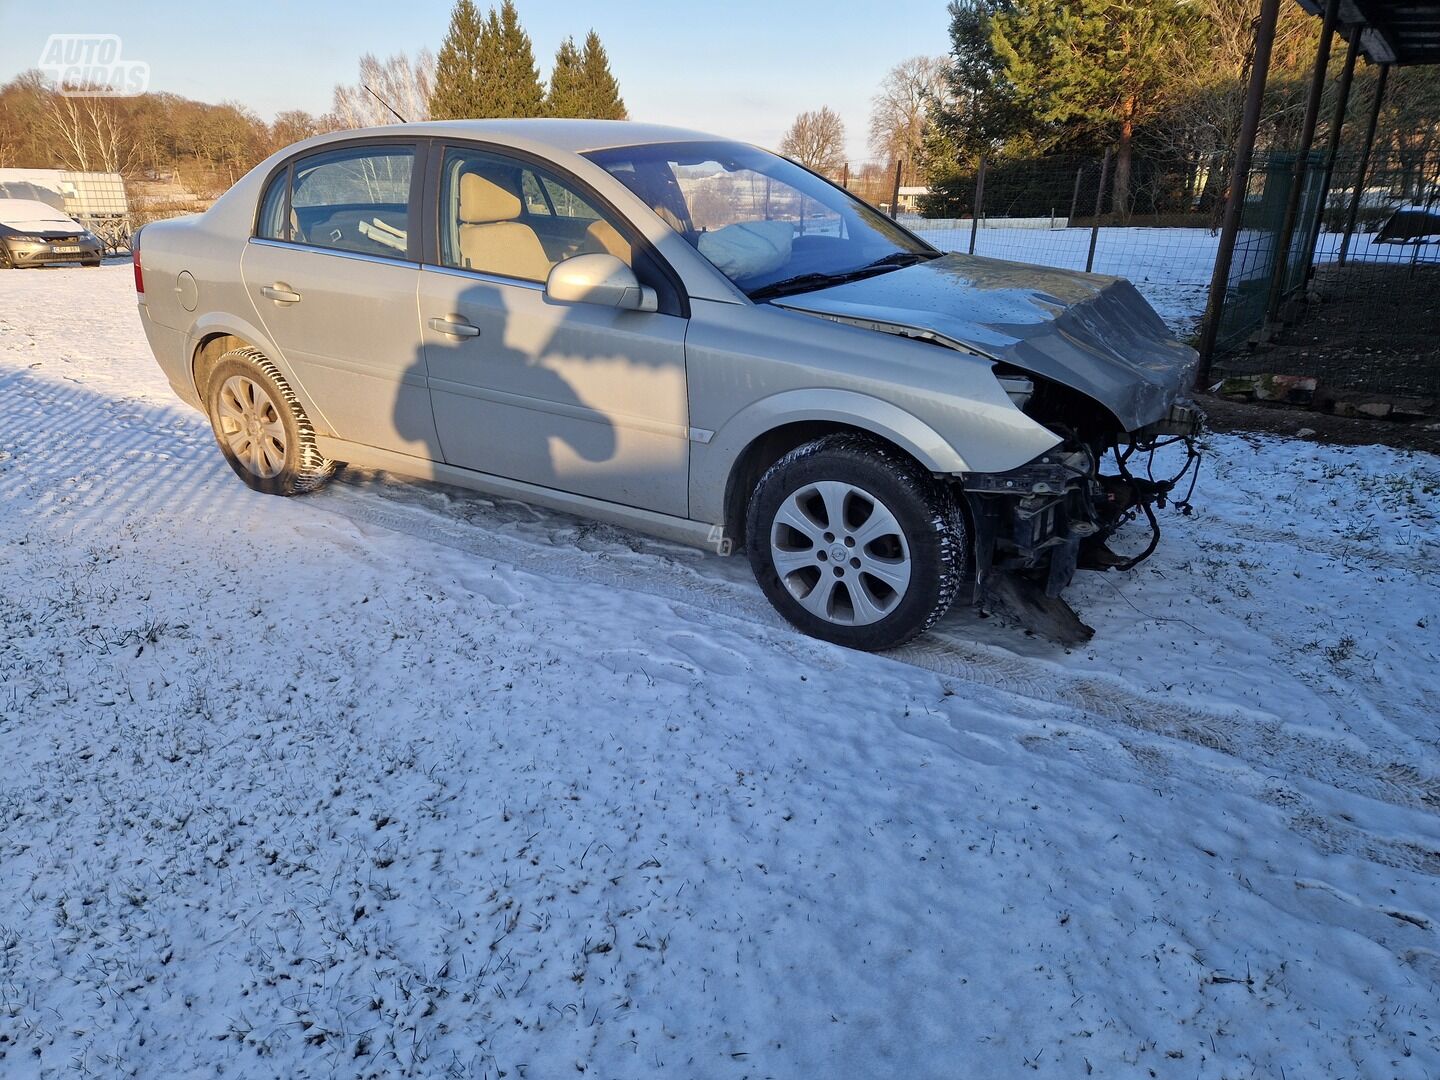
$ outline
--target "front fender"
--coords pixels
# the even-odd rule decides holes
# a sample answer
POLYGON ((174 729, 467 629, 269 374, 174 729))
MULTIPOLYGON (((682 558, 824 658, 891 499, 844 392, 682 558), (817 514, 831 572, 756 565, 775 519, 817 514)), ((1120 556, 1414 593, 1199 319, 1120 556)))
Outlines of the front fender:
POLYGON ((806 388, 778 393, 754 402, 730 418, 707 442, 692 444, 691 477, 691 518, 702 521, 717 522, 724 521, 724 495, 732 466, 752 441, 779 427, 798 422, 829 422, 867 431, 903 449, 933 473, 949 474, 969 471, 965 459, 929 425, 892 403, 859 392, 828 388, 806 388))

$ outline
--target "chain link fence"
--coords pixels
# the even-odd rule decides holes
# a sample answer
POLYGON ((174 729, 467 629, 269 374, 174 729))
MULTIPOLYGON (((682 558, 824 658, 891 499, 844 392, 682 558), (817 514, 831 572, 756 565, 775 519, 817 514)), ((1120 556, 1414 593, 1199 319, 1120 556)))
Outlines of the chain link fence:
POLYGON ((1366 161, 1357 154, 1339 155, 1331 165, 1326 193, 1326 156, 1318 152, 1298 164, 1294 153, 1257 153, 1251 170, 1237 246, 1219 326, 1215 370, 1221 375, 1276 374, 1310 377, 1327 388, 1397 396, 1440 396, 1440 155, 1375 153, 1366 161), (1283 261, 1278 246, 1286 202, 1294 185, 1301 184, 1294 233, 1283 261))
MULTIPOLYGON (((1220 375, 1269 373, 1305 375, 1338 389, 1440 395, 1440 156, 1420 154, 1339 155, 1331 164, 1320 150, 1300 161, 1292 150, 1256 152, 1246 185, 1234 258, 1220 307, 1214 370, 1220 375), (1296 192, 1293 230, 1282 258, 1279 243, 1292 193, 1296 192)), ((1162 162, 1136 158, 1123 205, 1118 204, 1113 154, 994 160, 931 187, 912 182, 903 169, 897 186, 895 163, 851 163, 831 177, 887 213, 894 202, 899 221, 943 250, 1129 278, 1179 337, 1193 339, 1203 319, 1218 248, 1231 160, 1228 151, 1213 151, 1162 162)))
POLYGON ((1054 267, 1128 277, 1180 337, 1192 337, 1202 316, 1216 251, 1223 198, 1225 155, 1206 153, 1163 163, 1133 160, 1124 208, 1116 207, 1115 162, 1111 154, 1050 156, 1041 159, 994 159, 933 186, 901 184, 895 200, 894 165, 868 164, 848 167, 832 178, 886 211, 897 201, 899 221, 941 249, 1054 267))

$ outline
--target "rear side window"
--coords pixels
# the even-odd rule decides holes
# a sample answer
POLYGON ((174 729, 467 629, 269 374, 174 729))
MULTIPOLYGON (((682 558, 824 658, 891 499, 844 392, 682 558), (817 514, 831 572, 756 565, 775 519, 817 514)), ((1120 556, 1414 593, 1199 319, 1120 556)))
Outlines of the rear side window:
POLYGON ((289 171, 289 213, 286 221, 283 196, 287 176, 277 177, 264 197, 259 218, 259 235, 319 247, 401 259, 406 258, 412 223, 408 217, 415 151, 409 147, 353 147, 300 159, 289 171))

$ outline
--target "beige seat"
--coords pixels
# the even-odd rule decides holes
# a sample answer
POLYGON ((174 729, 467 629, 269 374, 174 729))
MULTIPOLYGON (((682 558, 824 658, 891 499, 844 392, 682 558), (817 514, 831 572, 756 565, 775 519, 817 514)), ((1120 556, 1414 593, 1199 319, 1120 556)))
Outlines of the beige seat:
POLYGON ((518 220, 522 207, 518 194, 503 187, 490 178, 477 173, 466 173, 460 176, 457 237, 462 267, 487 273, 544 282, 553 264, 533 229, 518 220))
POLYGON ((583 250, 587 252, 604 252, 613 255, 628 265, 632 262, 632 247, 615 228, 602 218, 593 222, 587 229, 583 250))

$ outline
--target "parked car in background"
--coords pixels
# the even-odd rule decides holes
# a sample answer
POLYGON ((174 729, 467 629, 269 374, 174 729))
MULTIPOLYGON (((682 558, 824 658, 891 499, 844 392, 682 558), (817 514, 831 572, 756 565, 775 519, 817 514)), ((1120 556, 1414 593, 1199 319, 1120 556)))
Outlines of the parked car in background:
POLYGON ((1028 595, 1055 601, 1078 567, 1127 567, 1139 561, 1110 553, 1104 541, 1125 520, 1163 503, 1174 481, 1130 474, 1126 460, 1195 433, 1199 417, 1184 401, 1196 360, 1127 281, 940 252, 838 186, 771 152, 705 134, 620 121, 501 120, 410 124, 318 136, 271 156, 198 217, 147 224, 134 240, 135 277, 146 336, 177 394, 209 415, 220 451, 240 478, 257 491, 291 496, 317 488, 344 462, 464 485, 691 542, 745 550, 763 591, 788 620, 813 635, 865 650, 894 646, 927 629, 958 597, 982 598, 998 579, 1024 583, 1028 595))
POLYGON ((24 199, 0 199, 0 267, 21 267, 76 263, 86 266, 99 266, 104 250, 102 241, 74 219, 43 202, 24 199))

